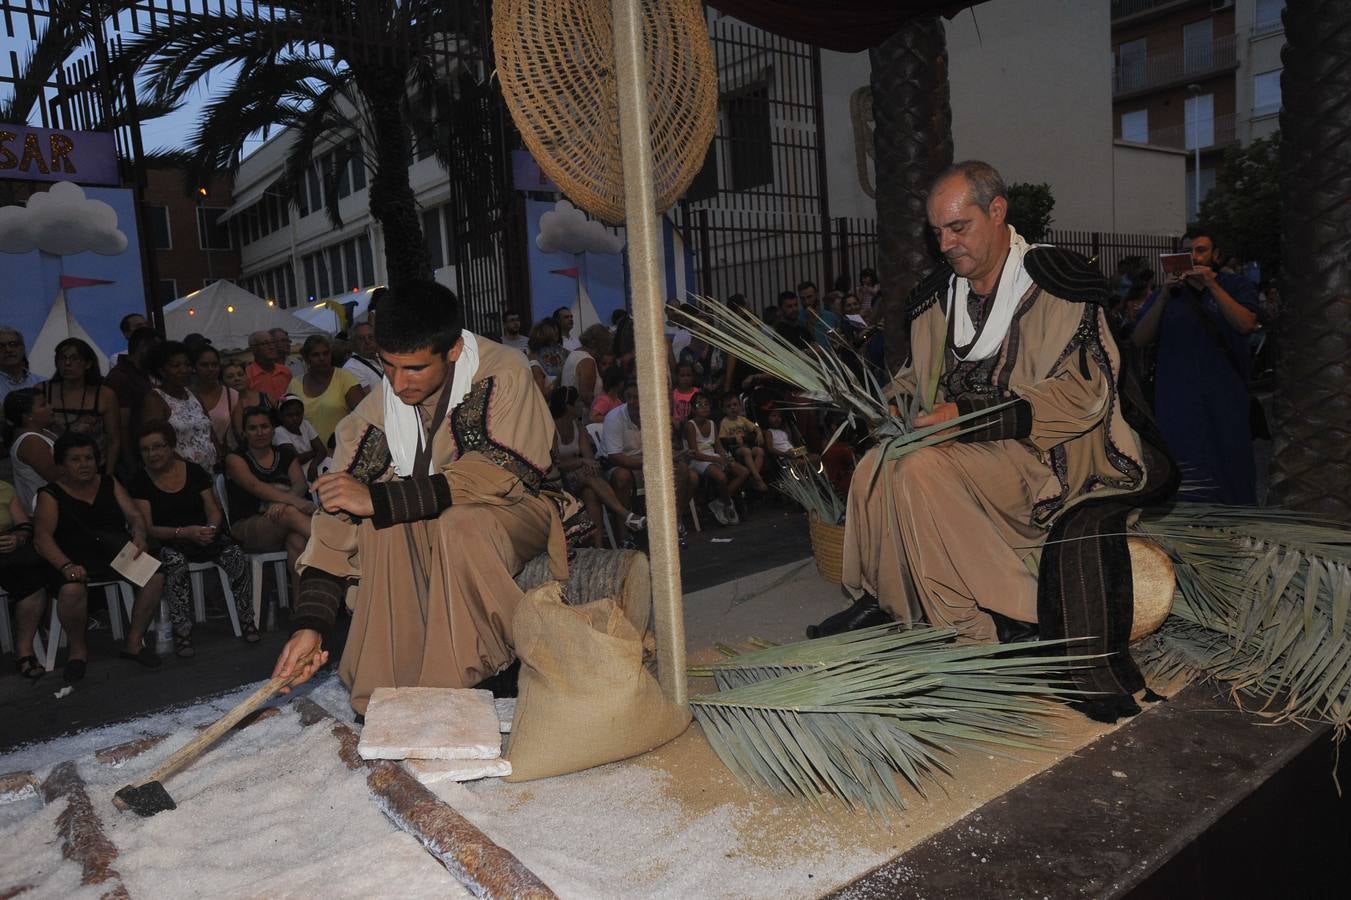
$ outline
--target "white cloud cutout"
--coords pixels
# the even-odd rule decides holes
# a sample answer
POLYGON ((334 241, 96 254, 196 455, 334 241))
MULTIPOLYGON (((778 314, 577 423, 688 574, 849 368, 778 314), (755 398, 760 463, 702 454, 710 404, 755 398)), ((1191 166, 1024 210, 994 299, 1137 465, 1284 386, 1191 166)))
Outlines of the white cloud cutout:
POLYGON ((540 216, 540 228, 536 243, 539 250, 546 252, 617 254, 624 247, 624 240, 607 229, 600 222, 586 218, 585 214, 566 200, 559 200, 553 209, 540 216))
POLYGON ((117 213, 110 205, 98 200, 87 198, 82 188, 72 182, 55 182, 48 191, 33 194, 25 206, 0 206, 0 252, 23 254, 37 249, 60 257, 88 251, 107 256, 119 255, 128 247, 128 238, 118 227, 117 213))

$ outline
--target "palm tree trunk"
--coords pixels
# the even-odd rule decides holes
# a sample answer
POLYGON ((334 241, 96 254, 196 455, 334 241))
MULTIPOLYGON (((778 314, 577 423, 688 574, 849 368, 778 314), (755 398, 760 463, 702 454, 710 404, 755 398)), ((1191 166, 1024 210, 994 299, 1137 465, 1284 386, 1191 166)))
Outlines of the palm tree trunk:
POLYGON ((1281 331, 1283 353, 1278 363, 1271 496, 1274 503, 1351 522, 1351 327, 1351 256, 1347 253, 1351 228, 1351 143, 1344 138, 1351 126, 1351 5, 1342 0, 1304 0, 1286 5, 1281 111, 1282 293, 1288 304, 1281 331))
POLYGON ((944 26, 938 17, 916 18, 870 52, 877 196, 879 271, 886 322, 887 363, 894 370, 909 354, 909 336, 903 312, 905 300, 911 289, 933 266, 927 230, 926 203, 930 180, 953 161, 947 55, 944 26))
POLYGON ((383 228, 387 282, 392 288, 411 279, 431 279, 432 273, 431 262, 421 226, 417 203, 409 178, 409 167, 412 161, 411 136, 400 109, 404 87, 403 81, 397 70, 358 80, 369 105, 371 118, 376 134, 376 164, 372 173, 368 196, 370 212, 383 228))

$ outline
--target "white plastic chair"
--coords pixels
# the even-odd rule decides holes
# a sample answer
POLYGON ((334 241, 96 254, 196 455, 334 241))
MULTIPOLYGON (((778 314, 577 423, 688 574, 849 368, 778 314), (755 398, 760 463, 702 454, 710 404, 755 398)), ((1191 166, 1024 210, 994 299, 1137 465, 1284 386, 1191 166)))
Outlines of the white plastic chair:
MULTIPOLYGON (((597 459, 604 459, 606 455, 604 450, 603 423, 587 423, 586 428, 587 432, 591 437, 595 450, 597 459)), ((695 501, 692 497, 689 502, 690 513, 696 532, 701 532, 701 526, 695 501)), ((604 513, 604 526, 611 545, 617 549, 618 545, 615 540, 609 517, 608 509, 604 513)), ((636 492, 636 496, 645 496, 645 490, 641 485, 636 492)))
MULTIPOLYGON (((106 581, 87 584, 87 588, 90 592, 99 587, 104 589, 112 633, 115 640, 123 640, 122 613, 118 603, 119 596, 129 621, 133 609, 134 595, 130 584, 123 581, 106 581)), ((52 597, 47 641, 43 643, 40 634, 34 637, 34 653, 47 671, 52 671, 58 647, 64 636, 58 613, 58 598, 52 597)), ((160 616, 167 616, 167 606, 161 602, 160 616)))
POLYGON ((0 590, 0 652, 9 653, 15 652, 15 636, 9 614, 9 605, 8 596, 5 591, 0 590))
MULTIPOLYGON (((252 592, 252 602, 256 627, 261 631, 264 627, 262 616, 263 566, 274 565, 274 579, 277 585, 278 605, 282 608, 289 608, 289 574, 287 570, 288 558, 286 550, 263 553, 248 553, 251 572, 252 592)), ((230 517, 225 484, 225 476, 218 473, 213 481, 216 493, 227 523, 230 517)), ((237 615, 231 603, 230 613, 237 637, 240 633, 240 627, 237 620, 237 615)), ((223 586, 227 581, 224 571, 221 575, 223 586)), ((227 596, 232 596, 226 586, 227 596)))
POLYGON ((193 600, 195 621, 200 622, 205 621, 205 596, 204 573, 214 570, 218 574, 227 611, 236 637, 242 637, 242 630, 236 606, 236 601, 229 583, 229 577, 225 571, 212 562, 193 562, 188 565, 193 600))

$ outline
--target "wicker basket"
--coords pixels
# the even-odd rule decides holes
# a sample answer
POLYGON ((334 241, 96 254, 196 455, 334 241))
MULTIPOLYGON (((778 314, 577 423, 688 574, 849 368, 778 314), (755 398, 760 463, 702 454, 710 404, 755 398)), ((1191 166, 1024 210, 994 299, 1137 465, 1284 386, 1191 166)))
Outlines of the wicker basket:
POLYGON ((842 552, 845 526, 822 523, 814 513, 809 513, 810 538, 819 574, 830 583, 842 583, 842 552))

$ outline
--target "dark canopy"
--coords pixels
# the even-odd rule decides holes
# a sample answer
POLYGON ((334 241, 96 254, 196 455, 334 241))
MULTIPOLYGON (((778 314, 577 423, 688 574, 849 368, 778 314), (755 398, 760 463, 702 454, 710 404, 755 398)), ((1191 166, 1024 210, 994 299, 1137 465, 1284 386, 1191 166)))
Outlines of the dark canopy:
POLYGON ((913 18, 940 15, 950 18, 984 0, 708 0, 709 5, 747 23, 781 36, 841 52, 855 52, 867 50, 880 44, 913 18))

